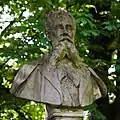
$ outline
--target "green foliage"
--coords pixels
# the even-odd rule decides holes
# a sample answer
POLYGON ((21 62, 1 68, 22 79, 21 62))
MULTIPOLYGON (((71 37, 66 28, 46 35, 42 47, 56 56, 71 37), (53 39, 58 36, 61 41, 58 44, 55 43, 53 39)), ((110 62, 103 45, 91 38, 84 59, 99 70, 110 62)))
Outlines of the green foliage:
POLYGON ((94 103, 90 105, 85 107, 84 110, 86 110, 84 111, 89 110, 90 114, 91 113, 93 117, 93 119, 98 120, 107 120, 105 116, 100 112, 97 104, 94 103))
POLYGON ((119 79, 120 74, 119 73, 120 69, 119 60, 120 62, 119 54, 120 44, 119 40, 120 18, 120 5, 119 1, 115 0, 96 0, 92 1, 88 0, 38 0, 40 1, 32 0, 0 0, 0 14, 1 12, 0 21, 0 29, 1 33, 0 40, 0 98, 0 120, 6 120, 10 119, 15 120, 33 120, 38 119, 42 120, 44 116, 44 106, 41 104, 15 98, 9 92, 10 87, 17 72, 20 67, 27 62, 38 58, 47 53, 51 48, 50 41, 46 40, 45 35, 45 14, 52 9, 55 8, 61 7, 65 8, 73 14, 76 20, 77 26, 76 41, 76 45, 80 55, 88 65, 95 69, 98 74, 106 84, 108 88, 109 95, 107 96, 107 100, 102 108, 99 104, 93 104, 87 108, 91 113, 95 120, 114 120, 115 116, 114 112, 118 113, 116 112, 115 106, 119 106, 113 98, 112 101, 112 105, 110 102, 111 99, 110 94, 114 94, 116 98, 119 98, 118 94, 120 86, 119 79), (111 65, 115 65, 115 71, 108 73, 109 68, 110 69, 111 65), (117 58, 113 58, 116 54, 117 58), (105 111, 105 113, 102 112, 105 111))
POLYGON ((120 70, 120 65, 119 64, 115 66, 116 71, 119 72, 120 70))

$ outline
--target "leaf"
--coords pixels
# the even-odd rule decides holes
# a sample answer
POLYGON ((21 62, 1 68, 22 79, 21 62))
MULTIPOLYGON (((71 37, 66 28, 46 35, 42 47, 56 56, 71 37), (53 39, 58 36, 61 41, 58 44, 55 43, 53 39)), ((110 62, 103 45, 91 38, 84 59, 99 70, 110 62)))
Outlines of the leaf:
POLYGON ((88 23, 87 22, 86 18, 82 17, 81 19, 80 17, 80 21, 84 24, 88 23))
POLYGON ((115 70, 118 72, 120 72, 120 64, 116 64, 118 65, 115 65, 115 70))
POLYGON ((99 35, 97 32, 93 31, 92 30, 92 35, 97 36, 99 35))
POLYGON ((116 29, 116 26, 114 25, 107 25, 109 26, 105 26, 105 30, 106 29, 110 31, 113 31, 111 30, 116 29))
POLYGON ((82 31, 81 34, 82 35, 86 37, 86 36, 90 36, 89 32, 85 31, 82 31))

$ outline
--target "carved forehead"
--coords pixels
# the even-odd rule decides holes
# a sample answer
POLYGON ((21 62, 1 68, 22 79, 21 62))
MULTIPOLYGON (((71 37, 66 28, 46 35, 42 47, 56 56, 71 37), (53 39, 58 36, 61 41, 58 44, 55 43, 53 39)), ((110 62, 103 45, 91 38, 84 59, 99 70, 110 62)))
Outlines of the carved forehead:
POLYGON ((63 10, 54 10, 52 11, 47 14, 47 18, 57 18, 66 17, 64 16, 69 17, 70 17, 70 15, 67 11, 63 10))
MULTIPOLYGON (((65 21, 72 24, 75 28, 76 27, 74 18, 73 17, 71 14, 64 10, 54 10, 50 12, 49 12, 46 17, 46 24, 50 24, 46 26, 48 26, 53 25, 55 22, 55 24, 61 21, 65 21)), ((52 27, 53 26, 51 26, 51 27, 52 27)))
POLYGON ((69 18, 71 17, 64 16, 60 16, 62 17, 58 17, 54 20, 53 24, 55 25, 60 24, 69 24, 73 25, 73 23, 71 19, 69 18))

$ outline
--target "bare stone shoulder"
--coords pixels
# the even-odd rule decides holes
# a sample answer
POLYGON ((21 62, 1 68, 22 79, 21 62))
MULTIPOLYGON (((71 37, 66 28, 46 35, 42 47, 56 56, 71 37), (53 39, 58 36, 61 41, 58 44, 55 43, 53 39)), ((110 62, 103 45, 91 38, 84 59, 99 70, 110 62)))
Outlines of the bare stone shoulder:
POLYGON ((23 65, 19 70, 14 79, 14 81, 10 90, 10 93, 15 95, 16 96, 20 97, 18 95, 18 92, 20 88, 19 88, 21 84, 23 84, 34 71, 37 67, 38 65, 42 65, 43 63, 46 64, 45 62, 46 62, 48 57, 50 56, 48 55, 43 56, 45 57, 39 58, 36 60, 35 60, 23 65))
POLYGON ((91 74, 95 79, 100 88, 100 90, 102 94, 102 95, 104 98, 107 94, 107 88, 103 81, 102 80, 95 72, 92 68, 88 67, 88 68, 91 73, 91 74))

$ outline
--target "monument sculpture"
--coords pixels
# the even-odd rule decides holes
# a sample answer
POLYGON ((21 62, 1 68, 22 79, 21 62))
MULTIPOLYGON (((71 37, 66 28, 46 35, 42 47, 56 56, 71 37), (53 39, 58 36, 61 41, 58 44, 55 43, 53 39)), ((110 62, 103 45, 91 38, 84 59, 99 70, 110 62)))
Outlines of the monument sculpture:
POLYGON ((101 98, 101 97, 106 95, 107 91, 107 89, 104 83, 103 82, 94 71, 94 70, 89 67, 85 64, 83 62, 75 46, 75 40, 76 26, 75 21, 72 15, 66 11, 64 10, 54 10, 50 12, 49 12, 46 17, 46 38, 52 41, 53 51, 47 54, 41 58, 37 60, 24 65, 19 71, 16 76, 13 83, 12 87, 10 91, 15 96, 39 102, 45 103, 47 108, 48 116, 46 119, 51 120, 78 120, 81 118, 83 110, 82 108, 85 106, 92 104, 95 100, 101 98))

